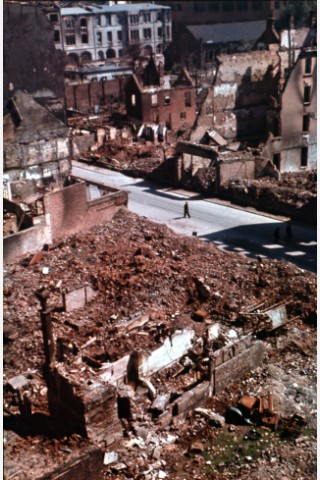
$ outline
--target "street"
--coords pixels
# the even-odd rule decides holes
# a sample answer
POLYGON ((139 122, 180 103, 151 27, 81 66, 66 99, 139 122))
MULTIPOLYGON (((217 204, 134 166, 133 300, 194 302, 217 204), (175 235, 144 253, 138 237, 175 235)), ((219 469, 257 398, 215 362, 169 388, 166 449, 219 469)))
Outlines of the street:
POLYGON ((215 203, 213 199, 203 199, 200 195, 191 192, 158 186, 154 183, 141 179, 132 178, 117 172, 101 168, 86 165, 79 162, 73 161, 72 174, 82 179, 88 180, 122 189, 128 192, 129 196, 128 208, 133 212, 157 222, 165 224, 177 233, 191 236, 195 235, 204 240, 213 242, 221 249, 254 258, 258 256, 280 259, 292 262, 301 268, 316 272, 316 229, 292 224, 293 238, 289 241, 285 241, 285 231, 287 223, 264 215, 252 213, 242 209, 215 203), (191 218, 183 218, 184 206, 187 199, 191 218), (278 226, 280 230, 279 242, 275 242, 274 232, 278 226))

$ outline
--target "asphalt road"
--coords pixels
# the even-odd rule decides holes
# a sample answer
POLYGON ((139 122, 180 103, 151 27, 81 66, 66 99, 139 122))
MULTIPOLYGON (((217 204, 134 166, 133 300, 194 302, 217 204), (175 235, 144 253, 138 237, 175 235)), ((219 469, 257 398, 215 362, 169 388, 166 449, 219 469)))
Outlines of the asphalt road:
POLYGON ((291 224, 293 236, 290 242, 284 240, 286 226, 286 222, 274 219, 266 215, 255 214, 242 209, 223 205, 214 201, 214 199, 204 199, 199 195, 187 191, 161 187, 154 183, 141 179, 132 178, 117 172, 101 168, 90 166, 74 161, 72 170, 73 174, 81 178, 103 184, 117 187, 127 191, 129 195, 128 209, 157 222, 165 224, 177 233, 188 235, 196 235, 204 240, 213 242, 221 249, 254 258, 258 256, 281 259, 292 262, 301 268, 316 272, 316 229, 291 224), (186 200, 188 200, 191 218, 183 218, 183 208, 186 200), (277 244, 274 240, 274 231, 277 226, 280 230, 280 239, 277 244))

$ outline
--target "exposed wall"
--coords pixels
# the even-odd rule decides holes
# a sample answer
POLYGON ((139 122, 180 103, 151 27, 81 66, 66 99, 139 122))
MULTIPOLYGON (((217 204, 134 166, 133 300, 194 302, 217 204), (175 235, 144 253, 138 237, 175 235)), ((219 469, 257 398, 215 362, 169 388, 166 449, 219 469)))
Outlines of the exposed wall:
POLYGON ((69 158, 69 141, 68 137, 62 138, 44 139, 26 144, 12 143, 6 143, 4 146, 4 154, 5 168, 10 169, 14 168, 21 169, 50 162, 54 162, 68 158, 69 158))
POLYGON ((42 104, 46 106, 61 119, 65 120, 64 95, 64 70, 65 58, 64 53, 55 49, 53 30, 48 20, 42 11, 42 6, 4 2, 3 11, 3 23, 4 29, 3 33, 4 55, 3 82, 4 106, 10 96, 10 83, 16 89, 24 89, 42 104))
POLYGON ((220 162, 217 168, 218 170, 219 186, 223 185, 231 179, 239 178, 246 179, 255 179, 255 159, 249 160, 238 160, 238 161, 226 162, 220 162))
POLYGON ((107 195, 92 201, 87 201, 87 187, 84 182, 76 184, 46 195, 44 199, 45 212, 49 215, 49 219, 51 226, 52 240, 58 239, 89 229, 95 225, 102 224, 110 220, 118 209, 127 204, 127 194, 111 188, 107 195))
MULTIPOLYGON (((280 171, 298 171, 303 167, 301 158, 302 148, 308 148, 307 159, 307 164, 303 168, 312 169, 317 168, 317 122, 316 118, 317 104, 317 64, 316 51, 310 54, 311 62, 311 70, 310 74, 305 74, 305 66, 306 58, 300 58, 292 71, 285 87, 282 99, 281 126, 281 140, 278 151, 281 151, 281 160, 280 171), (309 115, 309 122, 308 131, 303 132, 303 115, 309 115), (310 102, 304 102, 304 90, 306 86, 310 86, 310 102)), ((278 153, 274 147, 273 153, 278 153)))
POLYGON ((94 109, 95 106, 102 106, 107 105, 115 101, 123 100, 125 86, 127 82, 127 78, 117 78, 119 79, 109 80, 105 82, 93 81, 89 83, 79 83, 75 85, 71 84, 66 84, 66 100, 67 108, 71 108, 85 112, 94 109))
POLYGON ((41 222, 34 226, 3 238, 3 258, 5 262, 12 260, 26 254, 35 252, 42 248, 44 244, 51 243, 51 236, 50 227, 47 225, 45 217, 41 217, 41 222))
MULTIPOLYGON (((276 108, 278 103, 278 91, 280 71, 280 59, 277 53, 272 51, 254 51, 235 55, 223 55, 218 57, 219 65, 215 83, 213 89, 212 105, 213 109, 213 126, 222 136, 228 139, 259 136, 262 141, 266 135, 266 128, 270 112, 276 108)), ((208 98, 206 108, 210 107, 208 98)), ((206 116, 206 110, 202 113, 206 116)))

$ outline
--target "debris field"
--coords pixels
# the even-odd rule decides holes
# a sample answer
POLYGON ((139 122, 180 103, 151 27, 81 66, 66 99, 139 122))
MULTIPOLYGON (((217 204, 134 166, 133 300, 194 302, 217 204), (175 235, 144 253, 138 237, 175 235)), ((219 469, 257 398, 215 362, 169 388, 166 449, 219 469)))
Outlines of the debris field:
MULTIPOLYGON (((67 463, 70 469, 81 466, 81 456, 90 458, 94 478, 142 479, 269 478, 294 480, 316 478, 316 276, 289 263, 263 259, 253 260, 219 250, 215 245, 197 239, 177 235, 167 228, 122 209, 115 216, 111 222, 47 247, 43 251, 5 265, 3 290, 4 299, 4 434, 5 478, 59 478, 59 466, 67 463), (50 315, 54 342, 56 346, 55 368, 81 398, 103 377, 115 386, 119 418, 114 419, 115 440, 102 447, 86 416, 86 433, 68 429, 67 417, 53 422, 50 416, 50 384, 46 382, 45 366, 46 362, 41 319, 50 315), (161 367, 150 367, 152 374, 113 381, 113 368, 134 352, 150 359, 164 348, 173 352, 182 347, 186 349, 161 367), (211 387, 210 359, 225 355, 239 346, 239 356, 225 362, 237 371, 233 360, 239 358, 244 366, 248 354, 248 368, 241 377, 226 369, 218 390, 219 365, 215 371, 215 393, 207 394, 211 387), (100 458, 100 448, 104 454, 103 469, 94 473, 93 458, 100 458), (277 326, 270 324, 270 311, 283 317, 277 326), (40 309, 39 292, 46 292, 46 311, 40 309)), ((60 478, 92 478, 71 475, 60 478)))

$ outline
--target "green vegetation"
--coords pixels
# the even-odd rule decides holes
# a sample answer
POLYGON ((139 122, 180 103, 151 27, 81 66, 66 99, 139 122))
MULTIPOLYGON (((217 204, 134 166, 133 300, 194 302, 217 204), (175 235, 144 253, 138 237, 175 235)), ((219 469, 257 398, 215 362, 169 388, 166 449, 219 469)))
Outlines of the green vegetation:
POLYGON ((317 11, 317 0, 289 0, 286 5, 281 12, 280 17, 276 24, 279 30, 288 28, 290 16, 294 15, 295 27, 309 26, 310 11, 317 11))

